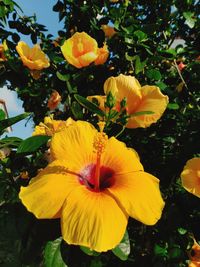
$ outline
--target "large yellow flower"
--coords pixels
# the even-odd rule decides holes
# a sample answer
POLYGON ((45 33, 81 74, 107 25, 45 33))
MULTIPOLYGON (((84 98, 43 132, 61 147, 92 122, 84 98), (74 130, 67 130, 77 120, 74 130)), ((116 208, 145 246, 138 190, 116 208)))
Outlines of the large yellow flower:
POLYGON ((198 197, 200 197, 200 158, 191 158, 193 159, 188 160, 185 166, 184 165, 184 169, 181 174, 181 179, 183 187, 189 192, 193 194, 198 197))
POLYGON ((89 122, 77 121, 70 126, 53 135, 51 143, 51 152, 52 156, 55 160, 50 164, 33 179, 27 187, 21 187, 19 196, 26 208, 38 218, 61 218, 62 237, 69 244, 73 244, 85 246, 99 252, 106 251, 115 247, 121 240, 125 232, 129 216, 130 216, 148 225, 154 225, 160 218, 164 203, 161 196, 159 188, 159 179, 144 171, 137 154, 135 150, 128 148, 124 144, 113 137, 109 138, 102 132, 98 132, 89 122))
POLYGON ((69 63, 78 68, 81 68, 87 66, 96 60, 98 56, 98 45, 95 39, 94 39, 84 32, 76 32, 71 38, 67 39, 61 47, 61 50, 65 58, 69 63))
POLYGON ((39 45, 34 45, 31 49, 25 42, 21 41, 20 41, 16 47, 16 49, 24 65, 30 69, 31 70, 40 70, 44 68, 48 68, 50 65, 49 60, 41 49, 39 45))
POLYGON ((127 100, 127 111, 130 116, 138 112, 148 111, 152 111, 154 114, 148 114, 130 117, 126 126, 128 128, 147 127, 156 122, 161 117, 167 106, 168 102, 168 97, 162 94, 159 88, 155 86, 151 86, 147 85, 142 87, 136 78, 132 76, 128 76, 121 74, 116 77, 111 77, 106 80, 104 84, 104 91, 107 95, 109 91, 115 96, 118 103, 124 98, 128 99, 127 100))

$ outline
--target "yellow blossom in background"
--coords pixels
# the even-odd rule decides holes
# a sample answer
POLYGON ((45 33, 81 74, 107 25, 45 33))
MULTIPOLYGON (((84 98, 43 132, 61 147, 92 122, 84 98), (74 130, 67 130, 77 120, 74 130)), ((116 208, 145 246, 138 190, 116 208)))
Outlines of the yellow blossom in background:
POLYGON ((114 36, 117 32, 115 31, 114 27, 107 25, 101 25, 101 29, 102 29, 105 35, 105 37, 110 38, 114 36))
POLYGON ((56 108, 57 108, 57 107, 61 101, 61 97, 57 91, 55 90, 54 90, 51 95, 48 101, 48 104, 47 105, 50 110, 52 110, 56 108))
POLYGON ((33 131, 32 136, 41 135, 53 136, 55 133, 61 130, 66 127, 70 126, 74 121, 73 119, 69 118, 68 117, 67 121, 57 120, 55 120, 51 117, 45 117, 44 119, 44 123, 42 122, 38 123, 40 124, 36 126, 34 132, 33 131))
POLYGON ((1 148, 0 151, 0 160, 1 160, 9 156, 11 152, 11 149, 7 147, 3 147, 5 148, 1 148))
POLYGON ((181 176, 182 186, 189 192, 198 197, 200 197, 200 158, 195 157, 187 161, 181 174, 181 176))
POLYGON ((81 68, 89 65, 97 59, 98 55, 98 45, 95 39, 94 39, 84 32, 76 32, 71 38, 67 39, 61 47, 61 50, 65 58, 69 63, 78 68, 81 68))
POLYGON ((94 62, 94 64, 97 65, 104 64, 107 60, 109 55, 109 51, 107 46, 105 42, 104 45, 102 48, 98 48, 98 52, 97 50, 98 56, 97 58, 94 62))
POLYGON ((5 51, 8 49, 6 42, 7 41, 3 41, 3 44, 0 44, 0 63, 2 61, 6 61, 5 51))
POLYGON ((24 65, 30 69, 31 70, 40 70, 44 68, 48 68, 50 65, 49 60, 38 44, 33 46, 31 49, 25 42, 21 41, 20 41, 16 47, 16 49, 24 65))
POLYGON ((21 187, 19 196, 26 208, 38 218, 60 218, 63 239, 69 244, 80 245, 88 247, 93 250, 100 252, 114 248, 120 242, 124 235, 127 225, 129 216, 147 225, 153 225, 160 219, 164 203, 159 188, 159 180, 155 177, 148 173, 144 172, 143 167, 135 150, 127 148, 125 144, 112 137, 108 138, 106 134, 102 132, 104 126, 100 125, 100 133, 89 122, 77 121, 69 127, 65 127, 61 131, 54 134, 51 143, 51 154, 54 161, 51 163, 34 178, 27 187, 21 187))
POLYGON ((119 1, 120 0, 110 0, 110 2, 115 3, 119 1))
POLYGON ((116 77, 111 77, 106 80, 104 84, 104 91, 106 95, 110 92, 115 96, 118 103, 125 97, 127 101, 127 112, 130 116, 138 112, 150 111, 154 114, 147 114, 136 116, 130 117, 126 126, 128 128, 136 128, 141 127, 145 128, 156 122, 161 117, 167 106, 168 102, 168 97, 162 94, 160 90, 157 86, 148 86, 150 85, 141 86, 139 82, 135 77, 121 74, 116 77))

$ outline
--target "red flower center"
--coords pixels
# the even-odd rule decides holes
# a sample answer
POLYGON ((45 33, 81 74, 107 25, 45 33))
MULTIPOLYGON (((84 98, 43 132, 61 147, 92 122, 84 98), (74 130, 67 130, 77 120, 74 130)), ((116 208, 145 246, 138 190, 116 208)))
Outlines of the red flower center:
POLYGON ((97 188, 95 183, 96 179, 95 178, 96 168, 96 164, 90 164, 82 169, 79 175, 79 180, 81 184, 83 184, 89 189, 93 191, 102 191, 106 189, 107 188, 111 187, 114 183, 115 182, 114 175, 115 171, 110 168, 105 166, 101 166, 100 168, 99 179, 99 188, 97 188))

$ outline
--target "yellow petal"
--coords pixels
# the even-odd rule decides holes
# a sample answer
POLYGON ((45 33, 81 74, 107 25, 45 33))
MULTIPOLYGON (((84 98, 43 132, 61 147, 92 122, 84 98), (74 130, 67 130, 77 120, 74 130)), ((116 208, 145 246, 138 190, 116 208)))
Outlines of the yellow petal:
POLYGON ((98 56, 97 54, 93 52, 88 52, 90 53, 87 53, 79 57, 78 58, 79 62, 82 68, 83 67, 88 66, 90 64, 94 61, 95 61, 98 56))
POLYGON ((100 252, 106 251, 115 247, 120 242, 124 235, 127 223, 127 217, 124 213, 119 207, 113 198, 108 195, 104 192, 97 193, 91 191, 82 186, 76 188, 68 197, 63 207, 63 211, 61 217, 62 232, 63 238, 68 244, 72 244, 86 246, 93 250, 100 252))
POLYGON ((16 49, 24 65, 26 66, 31 70, 40 70, 44 68, 46 68, 50 66, 49 61, 45 54, 44 53, 41 49, 39 45, 36 45, 31 48, 24 42, 22 41, 20 41, 16 47, 16 49))
POLYGON ((118 202, 119 201, 129 215, 135 219, 143 223, 148 225, 152 225, 156 223, 160 219, 164 205, 159 188, 159 180, 153 176, 145 172, 142 171, 138 172, 134 172, 127 174, 116 175, 114 178, 116 182, 108 189, 118 202))
POLYGON ((128 76, 121 74, 119 76, 115 77, 111 77, 106 80, 104 84, 104 91, 106 95, 110 91, 116 97, 117 101, 121 101, 124 98, 128 99, 127 100, 127 104, 128 112, 130 115, 134 109, 138 106, 142 97, 140 91, 141 87, 138 81, 135 77, 131 76, 128 76))
POLYGON ((129 173, 137 171, 143 170, 143 167, 139 160, 139 157, 137 153, 134 149, 127 148, 125 144, 124 143, 117 140, 117 139, 113 137, 108 140, 108 141, 104 152, 102 156, 102 165, 103 165, 110 168, 114 170, 114 172, 118 174, 125 173, 129 173))
POLYGON ((70 159, 71 160, 82 168, 88 164, 94 162, 93 155, 93 145, 94 137, 97 131, 90 123, 83 121, 77 121, 77 122, 59 132, 54 134, 51 143, 51 151, 53 158, 58 159, 66 160, 70 159))
POLYGON ((195 158, 188 160, 181 175, 181 179, 183 187, 189 192, 197 196, 198 197, 200 197, 200 158, 195 158))
POLYGON ((87 99, 88 100, 92 102, 94 101, 92 100, 96 100, 98 102, 99 106, 99 107, 101 110, 105 110, 105 106, 104 105, 106 100, 106 96, 99 95, 96 95, 92 96, 88 96, 87 99))
MULTIPOLYGON (((157 120, 161 117, 167 106, 168 102, 168 98, 167 96, 162 94, 159 88, 155 86, 147 86, 149 85, 141 87, 141 91, 142 95, 142 99, 139 104, 136 108, 133 113, 135 112, 150 111, 154 112, 153 114, 149 114, 132 117, 130 118, 126 127, 129 128, 133 128, 142 127, 144 128, 149 126, 153 123, 157 122, 157 120)), ((130 111, 129 114, 131 115, 130 111)))
POLYGON ((61 46, 61 50, 63 54, 63 55, 68 62, 72 65, 78 68, 81 68, 82 67, 78 59, 74 57, 72 53, 73 43, 71 39, 69 39, 64 42, 65 43, 61 46))
POLYGON ((31 180, 30 184, 26 187, 21 187, 19 197, 28 210, 34 214, 38 218, 42 219, 55 218, 56 215, 60 210, 68 194, 79 184, 78 180, 73 176, 68 175, 65 168, 63 167, 63 163, 57 162, 59 161, 55 161, 50 164, 34 178, 31 180))

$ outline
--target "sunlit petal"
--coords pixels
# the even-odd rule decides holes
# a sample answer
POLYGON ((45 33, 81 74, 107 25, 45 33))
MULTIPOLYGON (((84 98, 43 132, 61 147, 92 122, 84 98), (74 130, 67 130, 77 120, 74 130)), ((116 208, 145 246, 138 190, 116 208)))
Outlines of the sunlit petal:
POLYGON ((69 244, 75 244, 84 246, 88 247, 93 250, 101 252, 106 251, 115 247, 121 240, 124 234, 126 228, 127 222, 127 216, 120 208, 112 197, 103 192, 95 193, 87 189, 83 186, 79 187, 68 196, 66 201, 64 205, 61 219, 62 229, 62 234, 65 241, 69 244))
POLYGON ((155 177, 145 172, 135 172, 127 174, 115 175, 115 183, 112 187, 108 188, 111 193, 121 204, 125 209, 130 216, 143 223, 148 225, 152 225, 156 223, 160 219, 163 207, 164 207, 164 202, 161 196, 159 188, 159 180, 155 177))

